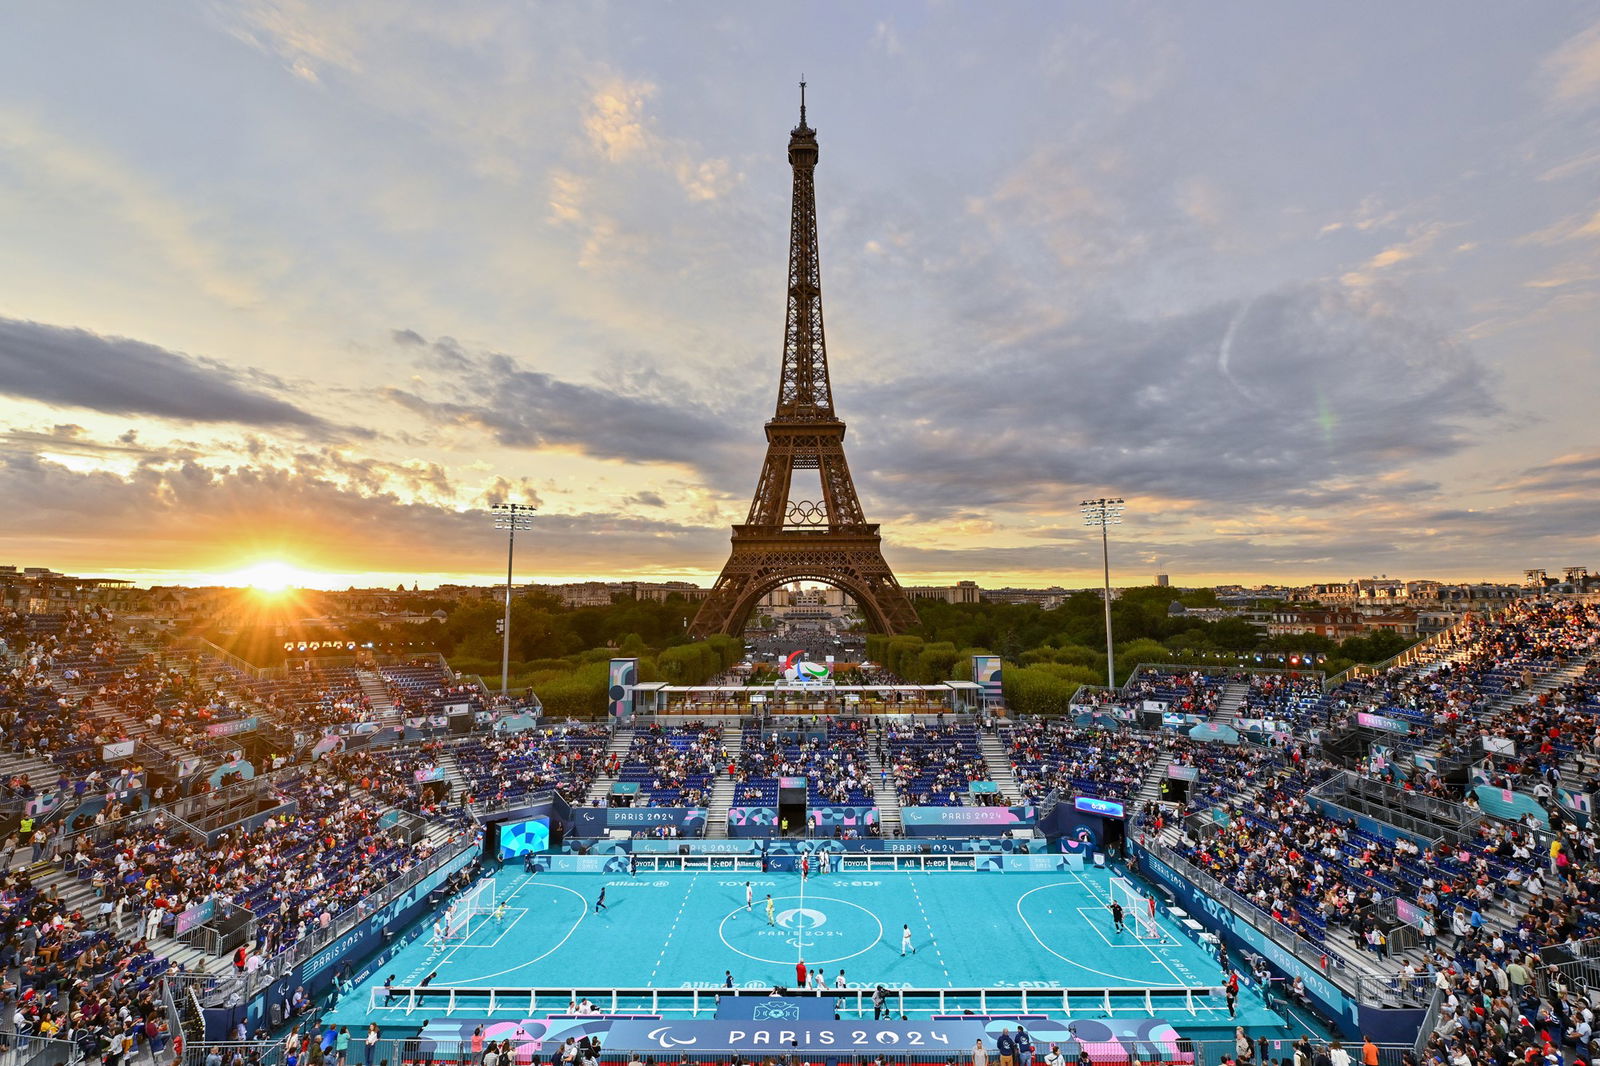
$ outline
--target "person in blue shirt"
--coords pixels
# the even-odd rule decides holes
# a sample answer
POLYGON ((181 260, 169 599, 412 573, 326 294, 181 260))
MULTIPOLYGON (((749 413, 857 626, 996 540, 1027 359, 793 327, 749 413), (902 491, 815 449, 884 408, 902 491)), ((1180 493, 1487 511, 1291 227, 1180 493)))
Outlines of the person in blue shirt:
POLYGON ((1035 1051, 1035 1046, 1025 1028, 1019 1025, 1016 1037, 1016 1043, 1019 1066, 1033 1066, 1035 1051))
POLYGON ((996 1045, 1000 1060, 1000 1066, 1017 1066, 1016 1059, 1017 1047, 1016 1040, 1011 1034, 1010 1027, 1005 1027, 996 1041, 996 1045))

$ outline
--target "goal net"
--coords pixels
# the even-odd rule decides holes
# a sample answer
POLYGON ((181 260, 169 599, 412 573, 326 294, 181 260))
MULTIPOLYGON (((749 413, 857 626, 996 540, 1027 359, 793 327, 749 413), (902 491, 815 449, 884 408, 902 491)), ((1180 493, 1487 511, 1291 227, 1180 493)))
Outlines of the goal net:
POLYGON ((491 913, 497 904, 496 885, 493 879, 486 878, 481 880, 461 894, 447 906, 440 919, 441 932, 444 939, 461 939, 467 935, 473 918, 491 913))
POLYGON ((1133 928, 1138 938, 1165 939, 1165 935, 1160 928, 1154 916, 1153 897, 1144 896, 1125 877, 1115 876, 1110 879, 1110 898, 1122 906, 1125 922, 1133 928))

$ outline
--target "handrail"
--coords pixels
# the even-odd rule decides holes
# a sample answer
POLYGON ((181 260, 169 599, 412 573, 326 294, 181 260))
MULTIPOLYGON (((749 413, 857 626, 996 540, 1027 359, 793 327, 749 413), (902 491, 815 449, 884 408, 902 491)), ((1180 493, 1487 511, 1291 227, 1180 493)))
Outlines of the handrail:
POLYGON ((1420 1059, 1425 1054, 1426 1048, 1438 1024, 1445 1000, 1444 989, 1435 988, 1411 1052, 1420 1059))

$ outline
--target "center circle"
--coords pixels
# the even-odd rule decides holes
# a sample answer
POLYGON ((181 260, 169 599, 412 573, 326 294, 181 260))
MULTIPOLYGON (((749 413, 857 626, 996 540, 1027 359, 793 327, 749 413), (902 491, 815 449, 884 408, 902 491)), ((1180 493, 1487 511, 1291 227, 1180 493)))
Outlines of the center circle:
POLYGON ((883 923, 872 911, 858 903, 831 897, 793 895, 773 898, 776 925, 767 926, 763 904, 748 912, 741 905, 728 913, 719 924, 719 937, 729 949, 754 961, 791 965, 802 956, 810 967, 843 961, 868 951, 883 939, 883 923))

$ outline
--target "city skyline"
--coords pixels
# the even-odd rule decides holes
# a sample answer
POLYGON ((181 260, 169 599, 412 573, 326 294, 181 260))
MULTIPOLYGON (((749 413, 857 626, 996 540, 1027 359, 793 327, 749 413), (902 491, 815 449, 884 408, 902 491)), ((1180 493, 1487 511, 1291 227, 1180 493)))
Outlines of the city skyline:
POLYGON ((1307 583, 1375 573, 1518 581, 1523 567, 1586 564, 1600 541, 1600 454, 1585 417, 1600 393, 1600 20, 1577 3, 1513 11, 1484 3, 1320 11, 1239 4, 1210 9, 829 5, 754 13, 725 5, 476 8, 442 17, 426 4, 260 2, 100 12, 90 35, 65 7, 24 9, 0 49, 0 409, 0 559, 72 573, 203 583, 270 564, 344 584, 496 580, 505 557, 486 507, 509 498, 541 506, 517 560, 518 581, 713 579, 750 501, 779 370, 789 185, 785 147, 802 70, 821 147, 817 199, 832 381, 862 501, 903 584, 1096 585, 1100 546, 1077 519, 1080 498, 1119 494, 1129 509, 1110 546, 1114 584, 1169 571, 1179 583, 1307 583))

